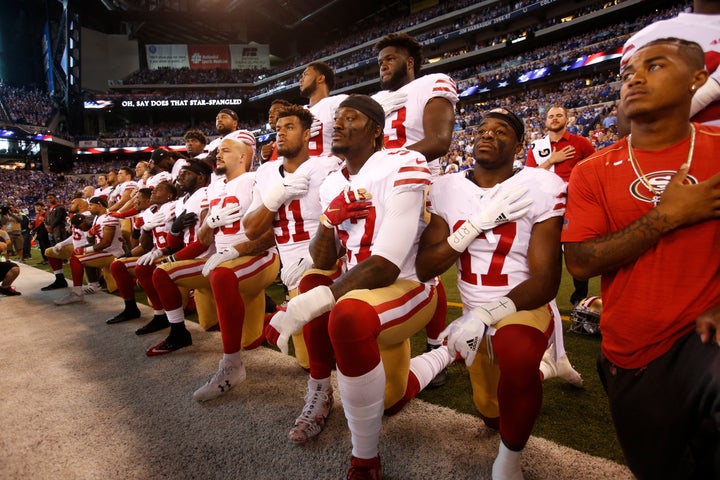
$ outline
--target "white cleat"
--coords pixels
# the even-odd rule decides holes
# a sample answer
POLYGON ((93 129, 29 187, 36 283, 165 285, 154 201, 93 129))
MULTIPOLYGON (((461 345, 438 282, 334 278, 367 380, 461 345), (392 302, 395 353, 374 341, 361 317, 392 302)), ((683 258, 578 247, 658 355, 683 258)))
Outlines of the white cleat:
POLYGON ((221 359, 219 363, 219 370, 209 379, 207 383, 194 392, 193 398, 199 402, 210 400, 219 397, 231 389, 237 384, 240 383, 246 379, 246 371, 243 363, 238 366, 227 360, 221 359))
POLYGON ((63 297, 54 301, 55 305, 66 305, 74 303, 80 303, 84 302, 84 298, 83 294, 75 293, 74 291, 63 297))
POLYGON ((288 433, 288 438, 294 443, 303 443, 318 435, 323 430, 326 420, 332 409, 334 400, 332 386, 327 390, 322 390, 318 384, 312 389, 310 380, 308 383, 308 392, 305 398, 306 403, 301 414, 296 420, 294 425, 288 433))
POLYGON ((544 376, 544 380, 551 378, 558 377, 578 388, 583 388, 583 381, 581 375, 573 368, 568 359, 567 355, 560 357, 557 361, 553 360, 549 351, 546 351, 542 359, 540 366, 540 370, 544 376))

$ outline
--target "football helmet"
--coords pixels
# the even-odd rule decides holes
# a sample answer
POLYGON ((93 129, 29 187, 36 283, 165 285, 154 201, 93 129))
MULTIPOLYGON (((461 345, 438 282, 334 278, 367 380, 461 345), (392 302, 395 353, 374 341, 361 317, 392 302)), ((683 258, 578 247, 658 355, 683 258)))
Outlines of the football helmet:
POLYGON ((575 305, 571 313, 570 318, 570 331, 575 333, 591 335, 600 333, 600 319, 602 311, 602 299, 598 296, 592 296, 583 299, 575 305))

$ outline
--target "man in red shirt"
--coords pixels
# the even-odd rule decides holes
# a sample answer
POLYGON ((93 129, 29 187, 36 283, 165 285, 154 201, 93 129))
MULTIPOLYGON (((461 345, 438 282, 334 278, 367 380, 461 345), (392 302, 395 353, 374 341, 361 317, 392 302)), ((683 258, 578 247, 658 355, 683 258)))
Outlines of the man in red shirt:
POLYGON ((615 429, 630 470, 639 479, 720 478, 720 287, 720 257, 716 254, 720 233, 720 175, 715 153, 720 150, 720 128, 688 121, 693 96, 708 78, 702 49, 698 44, 675 38, 655 40, 636 50, 621 72, 621 105, 630 123, 630 135, 578 165, 573 171, 569 185, 565 230, 562 235, 568 271, 582 279, 602 274, 603 311, 600 323, 603 338, 597 368, 608 396, 615 429))
MULTIPOLYGON (((555 105, 548 109, 546 115, 546 124, 547 136, 531 145, 527 153, 526 166, 543 168, 553 172, 567 183, 569 182, 571 171, 579 161, 595 153, 595 149, 587 138, 568 132, 567 127, 568 120, 567 111, 564 107, 555 105)), ((588 281, 573 278, 574 291, 570 298, 570 302, 574 305, 588 295, 588 281)))

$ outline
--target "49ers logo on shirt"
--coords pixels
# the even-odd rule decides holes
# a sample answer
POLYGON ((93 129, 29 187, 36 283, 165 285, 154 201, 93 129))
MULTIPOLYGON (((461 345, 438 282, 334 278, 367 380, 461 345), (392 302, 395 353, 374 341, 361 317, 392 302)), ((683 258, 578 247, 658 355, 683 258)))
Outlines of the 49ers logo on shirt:
MULTIPOLYGON (((639 200, 644 201, 649 203, 653 203, 656 195, 662 195, 667 185, 676 173, 676 171, 668 170, 653 172, 644 176, 645 178, 654 191, 651 191, 640 178, 635 179, 630 185, 629 189, 632 196, 639 200)), ((697 184, 698 180, 693 175, 688 175, 683 183, 688 184, 697 184)))

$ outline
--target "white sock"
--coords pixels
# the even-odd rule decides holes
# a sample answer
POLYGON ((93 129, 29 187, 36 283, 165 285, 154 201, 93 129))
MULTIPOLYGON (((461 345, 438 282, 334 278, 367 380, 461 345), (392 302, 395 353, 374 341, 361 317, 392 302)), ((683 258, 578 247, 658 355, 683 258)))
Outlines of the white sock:
POLYGON ((165 311, 163 310, 153 310, 153 315, 157 316, 165 314, 165 311))
POLYGON ((418 356, 411 358, 410 363, 410 370, 416 377, 420 385, 422 391, 435 377, 438 373, 451 364, 453 360, 449 353, 447 346, 441 346, 437 348, 418 356))
POLYGON ((562 319, 557 305, 556 300, 552 300, 549 304, 553 318, 554 325, 553 340, 551 343, 555 346, 552 357, 555 361, 565 355, 566 355, 564 344, 562 319))
POLYGON ((352 455, 358 458, 370 459, 378 456, 379 444, 379 438, 384 408, 385 375, 382 360, 375 368, 366 374, 356 377, 346 377, 338 370, 337 374, 339 386, 345 414, 351 434, 353 448, 352 455))
POLYGON ((502 440, 500 443, 498 455, 493 463, 492 472, 492 480, 524 480, 521 469, 521 451, 513 451, 506 447, 502 440))
POLYGON ((166 311, 167 318, 170 323, 184 323, 184 312, 182 307, 175 309, 166 311))
POLYGON ((237 367, 238 367, 243 364, 242 363, 241 357, 241 353, 240 351, 233 353, 224 353, 223 356, 223 360, 229 362, 237 367))
POLYGON ((96 289, 101 289, 100 283, 98 282, 92 282, 88 284, 96 289))
POLYGON ((53 274, 57 275, 61 275, 63 274, 63 270, 61 269, 57 269, 59 270, 55 270, 54 269, 53 274))
POLYGON ((328 391, 330 388, 330 376, 322 379, 314 379, 313 377, 309 377, 308 384, 308 391, 314 391, 318 390, 319 385, 319 391, 328 391))
POLYGON ((74 294, 82 296, 83 294, 83 286, 81 285, 79 286, 73 286, 73 292, 74 294))
POLYGON ((426 343, 432 346, 435 347, 442 345, 443 341, 443 339, 432 339, 428 338, 426 343))

